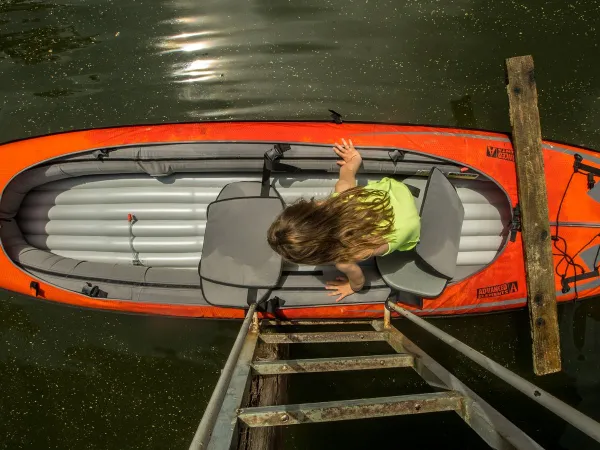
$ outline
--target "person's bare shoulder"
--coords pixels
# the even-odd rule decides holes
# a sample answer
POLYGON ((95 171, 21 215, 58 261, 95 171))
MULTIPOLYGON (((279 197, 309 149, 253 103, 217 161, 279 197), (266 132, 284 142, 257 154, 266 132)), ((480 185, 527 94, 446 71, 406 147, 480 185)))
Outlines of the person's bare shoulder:
POLYGON ((373 252, 373 256, 381 256, 386 254, 389 250, 389 245, 390 244, 387 243, 383 244, 379 247, 373 252))

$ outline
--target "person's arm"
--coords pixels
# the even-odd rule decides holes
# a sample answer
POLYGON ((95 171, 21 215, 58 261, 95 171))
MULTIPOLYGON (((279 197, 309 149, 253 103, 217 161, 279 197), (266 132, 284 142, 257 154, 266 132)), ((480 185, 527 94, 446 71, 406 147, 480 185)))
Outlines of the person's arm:
POLYGON ((359 169, 362 162, 362 158, 359 152, 355 149, 351 140, 347 143, 345 139, 342 139, 342 144, 335 143, 333 149, 336 154, 342 159, 336 162, 340 167, 340 172, 339 179, 335 186, 335 193, 341 193, 356 186, 356 174, 359 169))
MULTIPOLYGON (((359 152, 355 149, 351 140, 347 141, 342 138, 342 144, 335 143, 333 149, 336 154, 341 158, 337 163, 340 167, 340 172, 339 179, 335 186, 335 193, 341 193, 356 186, 356 175, 362 163, 362 158, 359 152)), ((356 263, 337 263, 336 268, 345 274, 347 278, 341 277, 337 277, 335 281, 330 281, 326 283, 326 289, 330 290, 329 296, 338 296, 335 301, 338 302, 350 295, 361 290, 365 282, 365 278, 361 268, 356 263)))
POLYGON ((347 296, 359 291, 363 288, 365 281, 365 277, 361 268, 356 263, 337 263, 336 268, 345 274, 347 278, 337 276, 336 281, 330 281, 326 283, 326 289, 333 291, 327 295, 331 296, 338 296, 335 301, 338 302, 347 296))

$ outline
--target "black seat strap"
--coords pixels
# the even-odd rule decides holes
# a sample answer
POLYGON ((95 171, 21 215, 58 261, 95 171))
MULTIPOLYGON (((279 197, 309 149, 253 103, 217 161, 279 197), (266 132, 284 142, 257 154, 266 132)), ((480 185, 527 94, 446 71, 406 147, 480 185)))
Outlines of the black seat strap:
POLYGON ((287 151, 291 149, 291 145, 287 144, 277 144, 271 149, 265 152, 263 165, 261 187, 261 197, 268 197, 270 190, 270 178, 272 172, 278 164, 278 160, 283 157, 283 154, 287 151))
MULTIPOLYGON (((395 303, 401 303, 401 304, 413 306, 419 309, 423 309, 423 297, 413 293, 402 291, 396 291, 392 293, 395 303)), ((388 307, 387 302, 385 305, 386 309, 392 310, 388 307)))
POLYGON ((513 213, 512 218, 509 224, 510 228, 510 242, 516 242, 517 233, 521 231, 521 211, 520 206, 518 203, 513 209, 513 213))
POLYGON ((258 288, 248 288, 247 301, 248 306, 257 303, 257 312, 266 312, 271 314, 275 314, 277 310, 285 304, 285 301, 279 298, 278 296, 270 297, 272 291, 270 288, 259 300, 258 295, 258 288))
POLYGON ((250 288, 248 289, 247 298, 247 304, 250 305, 257 303, 257 299, 258 289, 256 288, 250 288))

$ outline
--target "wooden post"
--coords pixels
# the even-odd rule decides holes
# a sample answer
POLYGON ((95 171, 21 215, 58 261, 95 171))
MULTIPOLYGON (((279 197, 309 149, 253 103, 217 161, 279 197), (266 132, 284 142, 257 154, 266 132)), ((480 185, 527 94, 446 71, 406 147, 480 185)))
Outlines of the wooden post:
MULTIPOLYGON (((256 375, 252 377, 247 407, 269 406, 285 404, 287 400, 287 375, 266 375, 260 376, 256 375)), ((282 448, 282 427, 265 427, 255 428, 241 427, 237 450, 277 450, 282 448)), ((254 361, 272 361, 280 359, 286 359, 288 354, 288 344, 272 344, 266 343, 261 340, 258 344, 254 357, 254 361)), ((263 333, 271 331, 267 329, 263 333)))
POLYGON ((549 216, 543 157, 541 132, 533 60, 531 56, 507 58, 508 84, 507 88, 510 107, 510 116, 518 186, 519 205, 521 210, 522 236, 525 259, 527 292, 533 348, 533 365, 536 376, 561 371, 560 341, 558 326, 554 274, 549 221, 549 216))

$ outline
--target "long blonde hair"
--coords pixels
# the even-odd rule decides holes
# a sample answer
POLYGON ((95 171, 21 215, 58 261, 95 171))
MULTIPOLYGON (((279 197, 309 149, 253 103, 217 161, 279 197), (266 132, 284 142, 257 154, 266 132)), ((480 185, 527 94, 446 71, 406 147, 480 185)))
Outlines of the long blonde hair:
POLYGON ((355 187, 323 201, 302 199, 284 209, 268 230, 268 241, 271 247, 286 260, 295 263, 312 265, 356 262, 370 257, 377 248, 386 243, 385 238, 391 234, 394 228, 394 217, 388 193, 377 190, 367 190, 362 187, 355 187))

